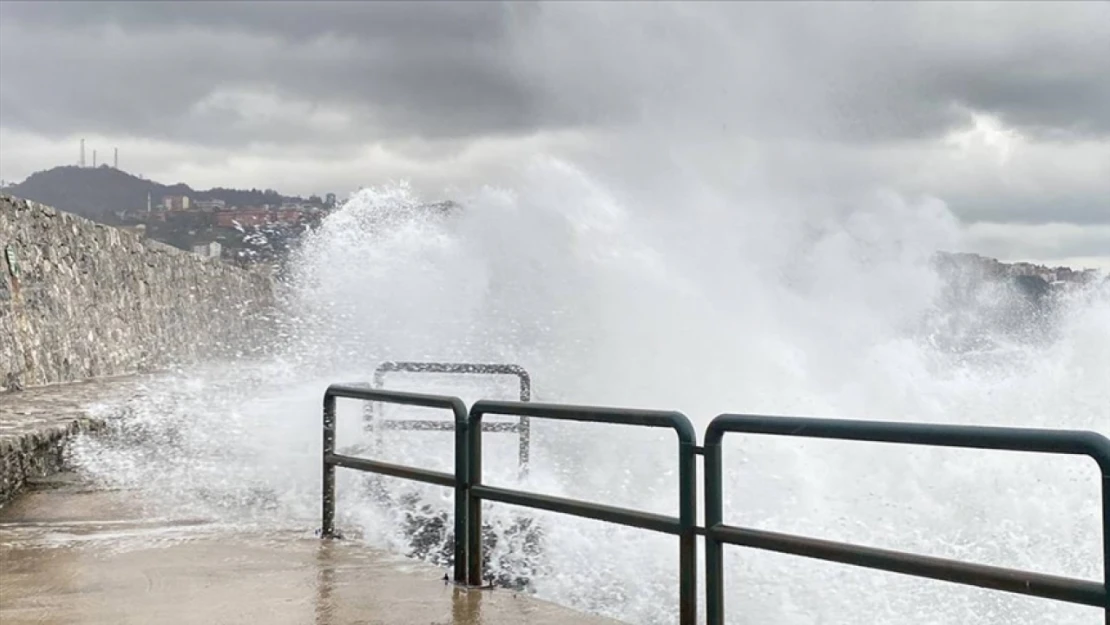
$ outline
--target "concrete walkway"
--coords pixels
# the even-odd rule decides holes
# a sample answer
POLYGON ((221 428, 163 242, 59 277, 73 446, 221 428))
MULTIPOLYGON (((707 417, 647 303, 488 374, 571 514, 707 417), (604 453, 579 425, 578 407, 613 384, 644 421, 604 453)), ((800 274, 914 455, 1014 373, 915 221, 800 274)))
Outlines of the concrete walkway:
POLYGON ((0 623, 7 625, 53 624, 82 625, 213 625, 217 624, 318 625, 612 625, 616 622, 584 615, 505 590, 466 590, 443 582, 443 571, 400 557, 373 551, 353 540, 323 541, 308 533, 235 531, 203 520, 142 518, 125 492, 92 492, 63 475, 41 482, 0 510, 0 623))

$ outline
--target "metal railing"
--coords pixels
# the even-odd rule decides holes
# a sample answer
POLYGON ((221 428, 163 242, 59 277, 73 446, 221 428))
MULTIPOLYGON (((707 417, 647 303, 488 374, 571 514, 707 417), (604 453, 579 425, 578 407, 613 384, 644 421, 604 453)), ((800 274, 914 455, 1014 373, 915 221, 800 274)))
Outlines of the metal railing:
MULTIPOLYGON (((404 361, 387 361, 376 367, 373 377, 373 386, 380 389, 384 387, 385 378, 388 373, 415 373, 477 375, 496 375, 517 377, 519 384, 519 399, 523 402, 530 402, 532 391, 530 374, 522 367, 514 364, 404 361)), ((375 440, 380 450, 381 430, 450 430, 455 427, 453 423, 427 420, 375 419, 374 404, 370 403, 364 409, 364 418, 368 426, 376 430, 375 440)), ((518 460, 520 475, 526 476, 530 457, 530 442, 531 434, 529 417, 520 416, 517 423, 486 423, 482 425, 484 432, 518 432, 518 460)))
MULTIPOLYGON (((1107 625, 1110 621, 1107 586, 1110 581, 1110 438, 1091 432, 924 424, 727 414, 716 417, 706 429, 704 448, 696 447, 696 433, 687 417, 676 412, 531 403, 528 374, 520 368, 522 402, 481 400, 468 411, 460 398, 342 385, 329 386, 324 397, 323 434, 323 537, 335 535, 335 468, 342 467, 454 488, 453 578, 457 583, 482 586, 482 500, 496 501, 680 536, 680 625, 693 625, 697 619, 697 587, 696 534, 706 536, 705 589, 707 624, 719 625, 724 622, 723 544, 730 544, 972 586, 1103 608, 1107 625), (727 525, 723 519, 722 438, 729 432, 734 433, 1090 456, 1102 469, 1103 583, 1074 579, 727 525), (482 484, 482 432, 506 430, 485 427, 491 425, 519 426, 519 433, 529 432, 529 418, 641 426, 673 429, 678 437, 679 515, 670 516, 491 486, 482 484), (336 454, 336 399, 342 397, 367 401, 451 410, 455 419, 432 429, 455 431, 455 475, 336 454), (696 458, 700 453, 705 461, 705 528, 696 525, 696 458), (482 424, 485 415, 519 416, 522 421, 510 424, 482 424)), ((454 373, 490 373, 490 367, 506 368, 492 373, 503 373, 516 366, 437 363, 385 363, 374 376, 379 386, 385 373, 395 370, 454 373)))
MULTIPOLYGON (((693 624, 696 619, 697 598, 696 579, 696 433, 688 419, 680 413, 659 411, 483 400, 474 404, 470 411, 469 448, 468 554, 481 554, 481 500, 487 500, 545 510, 680 536, 680 623, 693 624), (678 438, 680 512, 678 518, 588 502, 482 485, 482 418, 487 415, 504 415, 568 421, 630 425, 674 429, 678 438)), ((482 580, 482 558, 470 557, 468 581, 470 585, 480 585, 482 580)))
POLYGON ((468 451, 467 444, 468 415, 465 405, 460 398, 366 388, 361 386, 331 385, 325 392, 323 406, 323 426, 322 537, 333 537, 335 533, 334 521, 336 496, 335 469, 341 467, 454 488, 454 581, 465 583, 467 556, 466 548, 467 490, 468 451), (454 416, 455 446, 455 473, 451 474, 343 455, 336 453, 336 404, 339 397, 361 400, 451 410, 454 416))
MULTIPOLYGON (((706 614, 709 625, 721 625, 724 621, 723 544, 730 544, 973 586, 1098 607, 1107 608, 1107 585, 1110 581, 1110 440, 1091 432, 923 424, 726 414, 718 416, 708 425, 704 441, 705 482, 706 614), (1091 456, 1102 469, 1104 581, 1100 583, 937 558, 727 525, 723 523, 722 438, 728 432, 856 441, 1091 456)), ((1110 611, 1106 612, 1106 623, 1110 625, 1110 611)))

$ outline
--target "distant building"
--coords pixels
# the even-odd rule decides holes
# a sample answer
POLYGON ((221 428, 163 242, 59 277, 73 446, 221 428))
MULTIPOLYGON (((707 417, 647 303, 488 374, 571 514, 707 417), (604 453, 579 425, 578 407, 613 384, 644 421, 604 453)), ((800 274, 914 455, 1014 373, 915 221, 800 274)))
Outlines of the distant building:
POLYGON ((219 258, 222 253, 222 246, 218 241, 213 241, 209 243, 196 245, 191 246, 194 253, 207 258, 219 258))
POLYGON ((190 209, 190 197, 183 195, 173 195, 163 197, 163 206, 166 211, 184 211, 190 209))
POLYGON ((196 209, 201 211, 212 212, 226 209, 226 202, 218 199, 208 199, 206 200, 198 200, 193 203, 196 209))

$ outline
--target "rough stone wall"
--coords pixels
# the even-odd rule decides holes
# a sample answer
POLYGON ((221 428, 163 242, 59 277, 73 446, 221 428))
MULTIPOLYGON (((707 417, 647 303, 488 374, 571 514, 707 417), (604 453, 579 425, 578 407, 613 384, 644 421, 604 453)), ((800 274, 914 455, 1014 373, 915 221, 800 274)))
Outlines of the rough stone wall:
POLYGON ((246 270, 177 249, 124 230, 100 224, 32 202, 0 194, 0 393, 26 387, 143 371, 193 362, 202 358, 235 355, 257 342, 273 304, 272 279, 263 272, 246 270))

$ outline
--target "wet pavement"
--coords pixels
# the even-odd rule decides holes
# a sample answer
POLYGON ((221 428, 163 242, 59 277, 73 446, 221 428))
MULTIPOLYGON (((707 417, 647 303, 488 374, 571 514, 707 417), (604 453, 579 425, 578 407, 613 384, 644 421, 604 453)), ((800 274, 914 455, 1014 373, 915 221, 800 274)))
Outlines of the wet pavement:
POLYGON ((28 433, 66 426, 75 421, 98 421, 97 406, 111 403, 136 392, 146 383, 153 380, 154 376, 136 376, 107 378, 64 384, 31 388, 21 391, 0 394, 0 437, 17 437, 28 433))
POLYGON ((323 541, 306 532, 237 530, 201 519, 144 518, 127 492, 92 491, 71 476, 64 475, 41 481, 0 510, 0 622, 4 625, 147 625, 282 624, 345 625, 613 625, 615 621, 591 617, 505 590, 467 590, 443 582, 443 570, 367 548, 355 540, 323 541))

